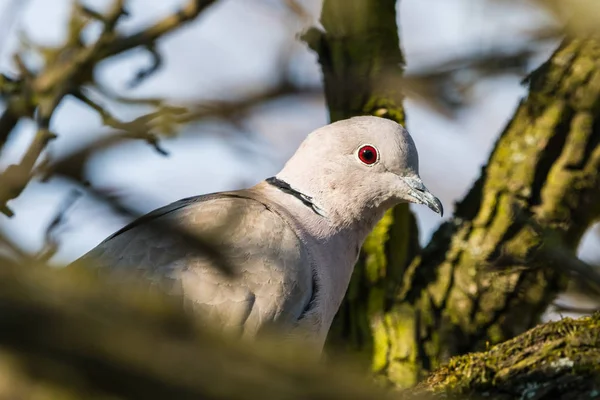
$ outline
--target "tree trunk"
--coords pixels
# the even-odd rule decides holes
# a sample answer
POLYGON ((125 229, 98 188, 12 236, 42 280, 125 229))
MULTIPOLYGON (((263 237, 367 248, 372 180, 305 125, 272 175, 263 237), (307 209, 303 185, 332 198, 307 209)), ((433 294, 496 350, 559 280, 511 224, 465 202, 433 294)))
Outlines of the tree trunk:
MULTIPOLYGON (((600 100, 600 48, 596 39, 567 39, 547 62, 529 76, 529 93, 500 137, 481 176, 467 195, 457 206, 454 217, 438 229, 428 246, 419 255, 415 222, 407 207, 399 207, 387 214, 367 241, 344 303, 335 321, 329 340, 332 344, 346 343, 368 357, 376 375, 397 386, 408 388, 451 356, 482 349, 488 343, 500 343, 534 326, 553 298, 564 288, 569 264, 576 261, 574 254, 582 234, 600 215, 600 126, 598 116, 600 100)), ((307 41, 318 54, 323 71, 325 91, 332 120, 368 113, 404 122, 399 87, 388 85, 390 75, 401 73, 402 58, 397 38, 395 1, 347 0, 325 0, 321 20, 327 33, 308 32, 307 41)))
MULTIPOLYGON (((564 285, 570 262, 575 262, 575 251, 582 235, 600 215, 600 121, 599 117, 600 93, 600 43, 593 39, 567 39, 544 65, 530 75, 529 82, 529 95, 519 106, 512 120, 500 137, 480 178, 462 202, 458 204, 453 219, 439 229, 419 259, 415 260, 405 278, 405 284, 392 313, 412 314, 412 318, 400 320, 400 333, 417 326, 411 335, 398 335, 395 339, 410 347, 417 364, 415 371, 435 368, 450 356, 482 349, 486 343, 498 343, 515 336, 536 324, 541 314, 564 285)), ((394 364, 413 367, 414 363, 406 359, 390 358, 390 373, 394 364)))

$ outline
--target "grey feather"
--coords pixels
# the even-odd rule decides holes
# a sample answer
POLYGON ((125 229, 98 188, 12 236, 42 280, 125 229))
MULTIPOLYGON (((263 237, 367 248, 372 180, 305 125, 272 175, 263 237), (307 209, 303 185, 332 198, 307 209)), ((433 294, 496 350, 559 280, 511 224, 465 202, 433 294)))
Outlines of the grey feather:
POLYGON ((171 293, 182 293, 189 305, 218 326, 252 336, 267 324, 292 324, 298 321, 311 299, 313 279, 310 262, 303 245, 291 227, 282 217, 246 191, 214 194, 181 200, 147 214, 108 238, 83 258, 97 260, 114 270, 134 271, 162 286, 171 293), (228 264, 235 267, 234 276, 228 276, 212 265, 209 259, 173 235, 163 234, 160 224, 168 224, 194 235, 199 235, 202 240, 212 244, 228 264))

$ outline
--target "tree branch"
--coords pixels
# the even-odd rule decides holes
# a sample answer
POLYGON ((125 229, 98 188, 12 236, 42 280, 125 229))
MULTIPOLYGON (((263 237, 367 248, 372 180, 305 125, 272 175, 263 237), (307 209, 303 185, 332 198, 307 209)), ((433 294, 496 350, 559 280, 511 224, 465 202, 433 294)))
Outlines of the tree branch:
POLYGON ((425 391, 439 393, 445 397, 450 393, 456 398, 465 399, 481 399, 483 395, 488 399, 530 399, 543 400, 586 399, 598 397, 600 388, 600 312, 593 316, 575 320, 568 318, 537 327, 511 340, 495 346, 484 352, 464 355, 452 359, 421 383, 415 392, 425 391))
MULTIPOLYGON (((15 58, 22 75, 19 80, 19 91, 12 94, 6 110, 0 119, 0 148, 21 117, 29 117, 35 111, 38 128, 38 132, 19 164, 10 166, 0 174, 0 211, 9 216, 13 213, 7 206, 7 202, 19 196, 33 176, 33 168, 49 141, 56 136, 48 128, 55 109, 68 94, 80 94, 83 86, 93 81, 93 70, 98 63, 107 58, 140 46, 153 49, 157 39, 192 21, 215 0, 189 0, 181 10, 132 35, 122 36, 116 32, 117 23, 126 13, 124 9, 124 0, 114 0, 107 13, 103 16, 76 3, 69 26, 69 34, 65 44, 57 49, 41 51, 46 55, 44 68, 38 72, 29 71, 18 54, 15 58), (80 35, 87 22, 85 18, 99 20, 103 23, 103 29, 98 39, 90 45, 85 45, 82 41, 80 35), (20 110, 16 108, 15 104, 21 104, 20 110)), ((136 77, 137 83, 159 67, 160 59, 152 49, 155 59, 154 66, 136 77)), ((137 134, 151 143, 160 152, 157 140, 150 133, 137 134)))
MULTIPOLYGON (((404 62, 399 43, 394 0, 326 0, 323 4, 321 21, 326 33, 313 28, 304 35, 304 39, 317 54, 323 71, 325 95, 330 115, 332 121, 359 115, 371 114, 390 119, 404 124, 403 96, 398 85, 387 85, 384 79, 390 76, 402 76, 404 62)), ((365 242, 345 299, 335 319, 328 338, 329 351, 336 351, 337 347, 359 351, 375 371, 379 371, 385 362, 382 356, 390 352, 390 336, 394 335, 394 321, 389 319, 386 311, 392 301, 400 283, 400 278, 410 261, 419 250, 418 235, 416 221, 407 204, 403 204, 388 212, 365 242)))
POLYGON ((164 18, 153 25, 136 33, 126 36, 119 36, 112 42, 106 46, 100 54, 102 58, 110 57, 137 47, 151 45, 159 39, 193 20, 202 12, 217 0, 189 0, 182 8, 175 13, 164 18))
POLYGON ((568 38, 545 64, 530 75, 529 82, 530 93, 521 103, 513 118, 500 137, 481 176, 467 195, 457 206, 454 218, 437 231, 420 258, 415 260, 405 278, 404 290, 399 295, 393 313, 402 317, 395 342, 402 343, 407 355, 404 359, 389 359, 388 371, 401 368, 412 371, 418 377, 425 371, 433 369, 451 356, 485 348, 486 343, 498 343, 513 337, 536 324, 541 314, 565 286, 567 275, 574 266, 581 272, 581 264, 567 254, 573 254, 583 234, 600 216, 600 77, 600 43, 594 38, 568 38), (499 274, 488 267, 499 259, 504 259, 505 273, 499 274))
POLYGON ((0 374, 4 379, 0 389, 0 398, 38 398, 135 399, 179 399, 238 400, 263 398, 284 400, 289 399, 399 400, 440 398, 505 400, 519 398, 543 400, 573 400, 594 398, 600 388, 600 315, 575 321, 568 319, 542 326, 482 353, 470 354, 454 359, 434 373, 416 389, 409 392, 386 392, 368 382, 348 369, 348 360, 333 360, 317 364, 296 347, 283 347, 277 342, 242 342, 198 328, 196 320, 182 309, 178 299, 126 279, 119 279, 109 282, 100 278, 92 268, 51 269, 46 266, 3 263, 0 273, 0 374))
MULTIPOLYGON (((450 356, 484 348, 486 342, 496 343, 511 338, 536 324, 541 314, 565 285, 569 266, 581 266, 576 260, 563 258, 563 265, 548 262, 548 253, 535 253, 548 238, 538 230, 557 232, 562 256, 574 251, 583 233, 600 215, 600 93, 599 86, 600 51, 596 39, 567 39, 547 64, 530 76, 530 94, 500 138, 481 177, 458 207, 454 218, 440 227, 423 253, 407 266, 417 247, 407 246, 407 238, 417 237, 405 218, 385 218, 365 245, 363 255, 331 333, 332 340, 341 338, 353 348, 364 350, 378 376, 398 386, 409 387, 450 356), (503 253, 505 260, 527 260, 526 265, 514 265, 502 275, 488 268, 503 253), (398 249, 402 257, 395 257, 393 249, 398 249)), ((404 115, 399 107, 402 58, 396 39, 395 2, 339 1, 325 0, 321 21, 327 32, 311 29, 304 38, 318 54, 323 69, 325 92, 332 120, 369 112, 403 122, 404 115)))
POLYGON ((314 363, 299 351, 288 350, 273 343, 244 343, 198 329, 195 320, 183 311, 177 298, 143 288, 128 280, 108 284, 94 276, 91 268, 59 270, 28 265, 4 265, 0 270, 0 374, 4 379, 0 389, 0 398, 31 398, 33 390, 39 398, 134 399, 282 399, 392 399, 391 395, 369 385, 356 375, 344 373, 345 368, 338 365, 335 369, 314 363))

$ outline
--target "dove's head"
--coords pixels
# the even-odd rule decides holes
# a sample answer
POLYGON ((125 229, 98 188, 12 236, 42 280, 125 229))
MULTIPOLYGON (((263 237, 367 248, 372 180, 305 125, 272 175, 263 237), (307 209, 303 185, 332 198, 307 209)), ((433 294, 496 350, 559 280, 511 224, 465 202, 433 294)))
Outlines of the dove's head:
POLYGON ((384 211, 399 203, 406 202, 423 204, 442 216, 443 210, 442 205, 438 198, 429 192, 419 176, 419 165, 417 149, 409 133, 399 124, 390 120, 371 116, 362 116, 336 122, 315 130, 308 136, 277 177, 291 186, 295 190, 311 198, 315 205, 323 211, 323 215, 335 217, 345 216, 354 220, 363 218, 370 213, 376 218, 381 216, 384 211))

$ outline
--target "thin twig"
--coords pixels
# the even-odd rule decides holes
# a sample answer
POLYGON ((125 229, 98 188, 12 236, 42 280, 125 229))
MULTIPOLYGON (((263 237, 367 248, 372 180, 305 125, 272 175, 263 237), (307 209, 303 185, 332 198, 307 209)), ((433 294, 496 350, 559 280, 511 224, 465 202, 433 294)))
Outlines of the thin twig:
POLYGON ((147 28, 128 36, 122 36, 110 44, 105 47, 104 51, 101 55, 102 58, 110 57, 140 46, 146 46, 157 41, 161 37, 179 28, 183 25, 193 20, 203 11, 217 1, 215 0, 190 0, 178 11, 166 17, 147 28))
POLYGON ((47 228, 44 237, 44 245, 40 251, 37 254, 35 258, 40 261, 45 263, 56 254, 59 246, 58 231, 64 224, 68 212, 72 207, 75 202, 82 194, 82 192, 78 190, 72 190, 63 201, 47 228))
POLYGON ((163 65, 163 61, 162 56, 158 52, 155 45, 153 43, 145 47, 152 57, 150 66, 147 67, 140 70, 133 79, 128 85, 129 89, 137 87, 141 83, 148 77, 155 73, 163 65))
POLYGON ((553 312, 561 313, 562 312, 566 312, 580 314, 592 314, 600 310, 598 307, 582 307, 570 305, 556 303, 552 303, 551 307, 553 312))
POLYGON ((544 246, 539 250, 537 258, 558 269, 562 272, 569 272, 577 275, 580 282, 596 293, 600 295, 600 274, 597 269, 582 260, 570 251, 562 246, 555 243, 550 243, 544 246))

